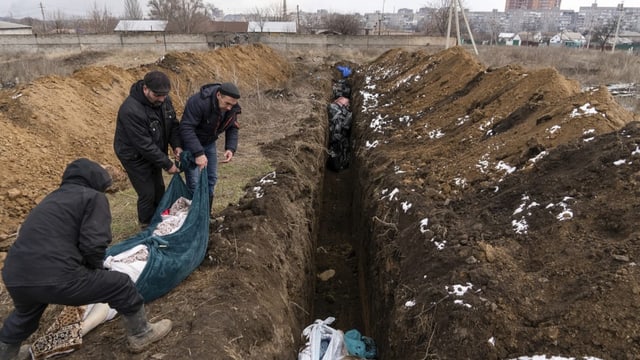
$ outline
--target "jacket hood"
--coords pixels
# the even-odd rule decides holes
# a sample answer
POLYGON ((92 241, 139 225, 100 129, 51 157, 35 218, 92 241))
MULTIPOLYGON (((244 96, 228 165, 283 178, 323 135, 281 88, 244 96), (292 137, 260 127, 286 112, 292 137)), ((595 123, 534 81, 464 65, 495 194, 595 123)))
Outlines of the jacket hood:
POLYGON ((213 84, 207 84, 202 86, 200 90, 200 94, 202 98, 206 98, 209 97, 214 96, 220 87, 221 83, 215 83, 213 84))
POLYGON ((129 95, 135 99, 139 102, 147 106, 152 106, 153 108, 153 105, 147 98, 144 94, 143 88, 144 82, 143 80, 140 80, 136 82, 131 86, 129 95))
POLYGON ((99 164, 86 158, 80 158, 68 164, 62 176, 62 185, 67 184, 74 184, 91 188, 101 192, 104 192, 112 183, 112 179, 108 172, 99 164))

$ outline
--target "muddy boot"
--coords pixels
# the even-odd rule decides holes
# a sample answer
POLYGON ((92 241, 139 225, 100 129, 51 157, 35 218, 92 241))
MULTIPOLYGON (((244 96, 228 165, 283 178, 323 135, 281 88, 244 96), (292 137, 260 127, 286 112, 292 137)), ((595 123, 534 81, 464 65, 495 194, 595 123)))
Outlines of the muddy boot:
POLYGON ((21 343, 12 344, 8 344, 0 341, 0 360, 17 360, 18 358, 18 354, 20 349, 21 343))
POLYGON ((171 320, 165 319, 159 321, 155 323, 148 323, 144 307, 143 305, 136 313, 126 316, 123 315, 123 321, 127 334, 127 339, 129 351, 133 353, 138 353, 143 351, 150 345, 166 336, 171 331, 172 325, 171 320))

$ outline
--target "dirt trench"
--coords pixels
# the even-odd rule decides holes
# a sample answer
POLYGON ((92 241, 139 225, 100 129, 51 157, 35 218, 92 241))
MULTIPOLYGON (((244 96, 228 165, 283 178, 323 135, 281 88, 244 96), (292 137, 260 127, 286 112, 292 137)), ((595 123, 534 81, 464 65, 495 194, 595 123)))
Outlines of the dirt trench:
POLYGON ((329 317, 333 317, 337 320, 330 326, 345 332, 351 329, 358 329, 362 334, 366 331, 363 317, 364 311, 360 293, 362 285, 359 278, 363 268, 360 262, 362 251, 358 247, 356 240, 354 225, 357 220, 358 213, 354 213, 352 207, 354 191, 353 170, 348 168, 338 172, 326 170, 323 183, 322 206, 319 216, 319 226, 315 257, 316 279, 315 295, 313 300, 314 318, 323 320, 329 317))
MULTIPOLYGON (((352 78, 353 98, 352 165, 340 172, 327 171, 327 112, 332 82, 338 78, 335 60, 300 56, 289 63, 268 48, 251 46, 203 54, 169 54, 159 65, 181 84, 176 104, 197 87, 195 81, 214 71, 231 78, 236 68, 222 69, 219 64, 243 63, 244 85, 259 84, 245 99, 244 143, 254 143, 273 170, 248 181, 243 198, 222 210, 210 230, 210 245, 203 264, 172 292, 148 305, 150 318, 172 317, 175 327, 168 337, 141 355, 128 355, 118 322, 106 323, 87 335, 82 348, 67 357, 71 359, 293 359, 302 345, 301 330, 317 318, 336 317, 336 329, 356 328, 376 341, 381 359, 512 359, 539 354, 607 359, 635 359, 640 352, 640 296, 640 234, 637 219, 640 195, 640 128, 637 115, 624 110, 604 88, 582 91, 580 85, 550 69, 528 70, 516 65, 487 69, 461 47, 433 53, 390 50, 371 62, 358 67, 352 78), (279 103, 269 107, 250 107, 267 96, 277 96, 279 103), (316 275, 335 269, 335 275, 322 282, 316 275)), ((97 102, 106 89, 124 95, 133 75, 111 68, 81 72, 82 84, 73 83, 74 94, 90 96, 88 109, 72 131, 63 127, 79 112, 35 102, 42 91, 54 92, 67 85, 68 79, 54 78, 37 82, 38 87, 23 89, 22 97, 3 96, 0 106, 8 105, 20 118, 0 117, 11 136, 2 139, 21 163, 8 162, 13 176, 2 184, 3 193, 28 177, 21 169, 43 174, 40 187, 6 196, 2 200, 18 200, 22 212, 32 206, 38 193, 53 185, 59 176, 51 161, 33 161, 49 153, 64 161, 98 147, 94 155, 106 164, 116 165, 106 140, 114 131, 111 123, 89 138, 75 134, 87 131, 96 113, 111 119, 119 101, 97 102), (46 111, 34 113, 30 103, 41 105, 46 111), (103 81, 86 75, 94 73, 107 78, 103 81)), ((2 314, 11 310, 5 293, 2 314)))

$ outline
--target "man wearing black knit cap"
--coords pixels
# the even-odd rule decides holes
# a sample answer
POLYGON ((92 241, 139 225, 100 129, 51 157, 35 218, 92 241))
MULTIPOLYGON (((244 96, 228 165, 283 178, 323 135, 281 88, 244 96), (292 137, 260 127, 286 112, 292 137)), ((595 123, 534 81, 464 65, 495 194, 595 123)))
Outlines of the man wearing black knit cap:
POLYGON ((114 142, 114 150, 125 170, 138 196, 137 206, 138 218, 141 227, 145 228, 150 222, 159 203, 165 191, 165 186, 162 174, 163 169, 172 175, 180 171, 168 155, 168 147, 173 148, 173 154, 177 159, 182 151, 182 147, 179 134, 179 125, 175 110, 168 94, 171 88, 170 79, 161 71, 150 71, 143 78, 132 85, 129 95, 121 106, 118 112, 114 142))
POLYGON ((184 148, 193 154, 197 168, 186 169, 187 186, 194 191, 199 177, 199 171, 206 168, 208 181, 210 212, 213 201, 214 190, 217 180, 217 156, 216 141, 221 134, 225 135, 224 158, 221 162, 226 163, 231 161, 237 148, 238 142, 238 131, 239 127, 237 117, 242 112, 238 101, 240 93, 236 85, 229 82, 203 85, 199 92, 191 96, 187 101, 180 125, 180 134, 184 148))

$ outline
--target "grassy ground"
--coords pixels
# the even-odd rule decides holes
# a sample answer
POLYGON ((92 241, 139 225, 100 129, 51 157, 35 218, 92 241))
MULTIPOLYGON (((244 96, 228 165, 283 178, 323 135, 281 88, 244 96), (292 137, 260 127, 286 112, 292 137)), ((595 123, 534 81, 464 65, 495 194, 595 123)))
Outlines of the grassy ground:
MULTIPOLYGON (((252 179, 258 178, 273 170, 268 162, 262 160, 246 162, 239 159, 229 163, 219 165, 218 172, 219 180, 216 186, 214 203, 212 213, 214 215, 226 207, 230 204, 235 204, 245 193, 246 184, 250 183, 252 179)), ((139 226, 137 221, 136 208, 137 195, 132 187, 127 190, 108 195, 111 207, 112 215, 112 224, 113 242, 116 243, 129 237, 135 234, 139 231, 139 226)), ((171 175, 165 175, 165 182, 168 186, 171 175)))

